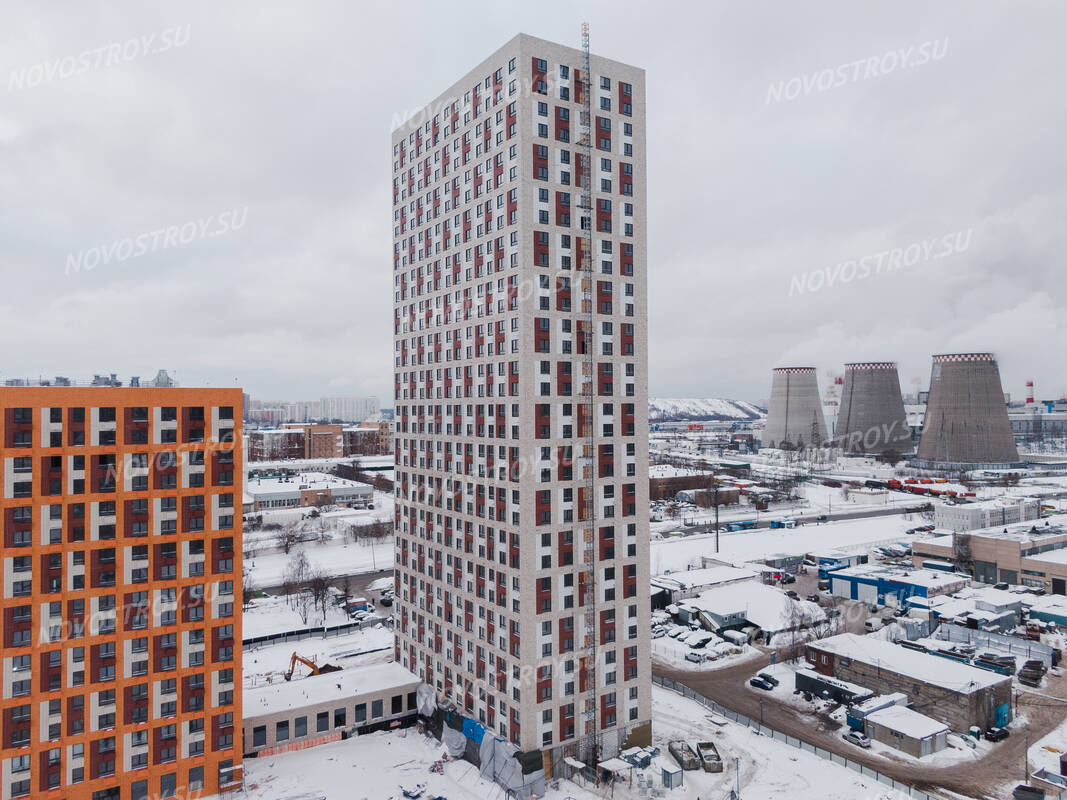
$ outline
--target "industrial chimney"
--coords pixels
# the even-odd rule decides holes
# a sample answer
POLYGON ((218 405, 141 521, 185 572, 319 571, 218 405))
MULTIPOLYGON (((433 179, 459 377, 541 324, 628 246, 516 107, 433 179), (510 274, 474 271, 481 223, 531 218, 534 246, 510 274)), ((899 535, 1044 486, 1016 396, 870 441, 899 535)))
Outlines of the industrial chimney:
POLYGON ((864 362, 846 364, 840 408, 837 419, 835 441, 845 452, 853 454, 877 454, 894 451, 900 454, 911 453, 913 446, 900 388, 896 362, 864 362))
POLYGON ((798 449, 825 445, 828 439, 825 419, 823 413, 815 367, 780 367, 773 370, 768 415, 761 441, 763 446, 787 449, 798 449))
POLYGON ((991 353, 937 354, 933 358, 929 395, 918 453, 919 461, 939 465, 1015 464, 1019 459, 1009 420, 997 362, 991 353))

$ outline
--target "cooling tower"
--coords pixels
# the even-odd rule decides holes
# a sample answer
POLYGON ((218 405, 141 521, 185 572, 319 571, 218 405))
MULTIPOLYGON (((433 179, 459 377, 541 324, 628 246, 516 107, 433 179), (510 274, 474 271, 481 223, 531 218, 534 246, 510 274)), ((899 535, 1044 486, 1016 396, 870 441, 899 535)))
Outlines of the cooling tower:
POLYGON ((834 439, 845 452, 856 454, 879 454, 891 450, 901 454, 911 453, 913 447, 900 389, 897 365, 893 362, 846 363, 844 380, 834 439))
POLYGON ((950 464, 1008 464, 1018 462, 1019 458, 1011 428, 997 363, 993 355, 988 353, 934 355, 928 400, 918 454, 920 461, 950 464))
POLYGON ((761 439, 763 446, 791 449, 824 445, 827 441, 827 431, 814 367, 780 367, 773 370, 771 393, 767 420, 761 439))

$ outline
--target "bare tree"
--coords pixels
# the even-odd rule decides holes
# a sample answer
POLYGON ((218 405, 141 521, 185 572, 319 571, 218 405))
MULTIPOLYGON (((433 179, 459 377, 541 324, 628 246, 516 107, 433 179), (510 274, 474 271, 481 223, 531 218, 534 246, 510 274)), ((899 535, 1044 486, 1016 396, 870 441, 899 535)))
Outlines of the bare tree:
POLYGON ((321 609, 323 622, 325 622, 329 603, 331 599, 331 578, 323 569, 315 569, 309 572, 307 579, 308 588, 315 605, 321 609))
POLYGON ((294 544, 298 541, 297 532, 297 525, 294 523, 288 523, 280 528, 275 535, 275 544, 288 556, 294 544))
POLYGON ((248 572, 244 572, 242 578, 242 606, 243 610, 247 610, 251 604, 252 595, 256 593, 256 589, 252 582, 248 572))
POLYGON ((283 575, 283 589, 285 593, 287 601, 293 593, 302 589, 306 584, 310 567, 306 554, 301 550, 290 562, 283 575))
POLYGON ((307 625, 311 612, 315 606, 315 601, 310 590, 302 589, 295 595, 294 606, 303 623, 307 625))

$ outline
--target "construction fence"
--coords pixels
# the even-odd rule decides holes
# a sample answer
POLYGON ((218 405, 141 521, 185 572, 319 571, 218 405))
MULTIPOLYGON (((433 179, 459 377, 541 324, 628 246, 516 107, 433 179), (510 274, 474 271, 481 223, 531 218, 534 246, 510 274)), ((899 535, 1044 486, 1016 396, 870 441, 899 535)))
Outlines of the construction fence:
POLYGON ((383 619, 371 617, 365 620, 346 623, 330 626, 320 626, 297 629, 283 632, 247 638, 242 640, 243 646, 247 649, 253 649, 257 646, 275 644, 281 642, 299 641, 314 638, 322 639, 341 636, 383 623, 383 619))

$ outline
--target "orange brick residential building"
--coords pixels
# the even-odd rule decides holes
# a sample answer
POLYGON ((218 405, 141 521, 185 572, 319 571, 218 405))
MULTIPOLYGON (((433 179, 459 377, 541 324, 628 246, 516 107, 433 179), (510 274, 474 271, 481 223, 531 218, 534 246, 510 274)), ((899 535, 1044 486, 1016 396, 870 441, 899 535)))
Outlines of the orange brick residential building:
POLYGON ((0 574, 0 623, 3 641, 0 704, 0 799, 27 797, 43 800, 117 800, 206 796, 241 786, 241 487, 241 389, 209 389, 21 386, 0 388, 0 528, 3 538, 3 570, 0 574))

